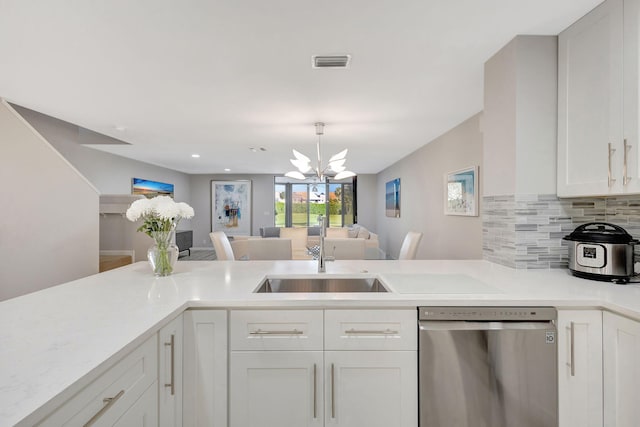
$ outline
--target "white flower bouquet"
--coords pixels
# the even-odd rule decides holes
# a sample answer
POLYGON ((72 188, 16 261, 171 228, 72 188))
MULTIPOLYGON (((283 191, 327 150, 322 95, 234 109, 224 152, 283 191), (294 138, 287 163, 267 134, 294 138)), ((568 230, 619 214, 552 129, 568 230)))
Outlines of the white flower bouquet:
POLYGON ((134 201, 127 210, 126 215, 129 220, 133 222, 143 219, 143 224, 136 230, 146 234, 153 238, 156 246, 149 249, 148 258, 156 275, 163 276, 170 275, 178 255, 178 249, 170 243, 172 235, 180 219, 194 217, 194 211, 192 207, 182 202, 178 203, 168 196, 158 196, 151 199, 141 199, 134 201))

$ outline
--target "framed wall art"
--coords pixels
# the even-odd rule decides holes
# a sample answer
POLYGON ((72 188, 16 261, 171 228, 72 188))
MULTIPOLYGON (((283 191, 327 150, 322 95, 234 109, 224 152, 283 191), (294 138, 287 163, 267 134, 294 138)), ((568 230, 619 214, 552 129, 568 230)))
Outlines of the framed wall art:
POLYGON ((132 178, 132 195, 143 195, 148 198, 152 198, 156 196, 163 195, 168 196, 174 198, 174 185, 172 184, 149 180, 137 178, 132 178))
POLYGON ((444 193, 445 197, 444 204, 444 211, 445 215, 478 216, 478 166, 475 166, 451 172, 445 175, 445 184, 444 193))
POLYGON ((223 231, 228 235, 251 235, 252 230, 251 207, 251 180, 240 180, 238 181, 211 181, 211 231, 223 231))
POLYGON ((387 217, 391 217, 400 218, 400 178, 398 178, 393 180, 386 183, 385 190, 385 212, 387 217))

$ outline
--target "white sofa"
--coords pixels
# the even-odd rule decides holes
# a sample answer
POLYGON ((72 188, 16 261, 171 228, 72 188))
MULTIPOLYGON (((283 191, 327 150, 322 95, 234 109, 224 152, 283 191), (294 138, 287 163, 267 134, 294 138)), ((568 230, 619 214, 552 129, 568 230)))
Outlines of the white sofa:
MULTIPOLYGON (((292 240, 292 255, 293 259, 309 259, 312 257, 308 253, 308 248, 319 245, 320 233, 319 227, 266 227, 260 229, 261 237, 250 237, 250 239, 256 238, 262 238, 266 239, 275 238, 286 238, 292 240)), ((350 228, 327 228, 326 233, 326 238, 339 239, 360 239, 364 241, 365 253, 364 258, 371 259, 376 259, 380 258, 378 235, 357 224, 350 228)))

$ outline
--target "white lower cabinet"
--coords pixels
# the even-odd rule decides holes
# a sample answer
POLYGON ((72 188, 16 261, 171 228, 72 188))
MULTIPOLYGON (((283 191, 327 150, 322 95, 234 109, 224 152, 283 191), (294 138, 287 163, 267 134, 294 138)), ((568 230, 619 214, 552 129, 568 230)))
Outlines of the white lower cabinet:
POLYGON ((410 351, 326 351, 325 356, 325 425, 330 426, 353 427, 365 426, 370 427, 416 427, 418 410, 417 405, 417 353, 410 351))
POLYGON ((290 426, 300 427, 323 426, 323 351, 266 351, 264 352, 232 352, 230 371, 231 384, 230 391, 230 426, 235 427, 277 427, 290 426))
POLYGON ((184 311, 183 391, 183 426, 202 426, 227 427, 227 312, 223 310, 203 310, 193 309, 184 311))
POLYGON ((230 393, 230 427, 332 426, 351 427, 416 427, 418 423, 417 392, 417 314, 415 310, 239 310, 231 312, 230 393))
POLYGON ((156 426, 158 418, 157 370, 157 336, 155 335, 141 345, 88 385, 39 424, 43 426, 141 426, 156 426))
MULTIPOLYGON (((151 427, 158 426, 158 394, 155 382, 151 388, 150 386, 137 401, 130 407, 126 411, 113 425, 115 427, 151 427)), ((109 422, 103 425, 111 425, 109 422)))
POLYGON ((640 423, 640 395, 638 391, 640 384, 640 322, 607 312, 603 314, 604 366, 604 426, 609 427, 637 427, 640 423))
POLYGON ((602 427, 603 423, 602 332, 602 312, 598 310, 558 310, 558 353, 559 427, 602 427))
POLYGON ((158 333, 159 379, 158 383, 159 411, 159 427, 182 427, 182 369, 183 335, 183 316, 180 315, 162 328, 158 333))

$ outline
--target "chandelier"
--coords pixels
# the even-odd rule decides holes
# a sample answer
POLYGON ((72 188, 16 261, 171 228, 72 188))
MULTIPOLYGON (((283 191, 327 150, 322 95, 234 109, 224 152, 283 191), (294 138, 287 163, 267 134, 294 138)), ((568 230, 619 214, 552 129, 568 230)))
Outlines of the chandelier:
POLYGON ((321 143, 321 138, 324 133, 324 122, 317 122, 315 125, 315 132, 318 137, 317 146, 317 164, 314 168, 311 164, 311 159, 303 154, 294 149, 292 150, 295 159, 290 159, 291 163, 299 170, 287 172, 285 176, 296 179, 304 180, 309 176, 316 177, 323 182, 327 176, 339 180, 357 175, 353 172, 347 171, 344 165, 346 161, 346 157, 348 148, 332 156, 329 160, 326 166, 322 166, 321 143))

